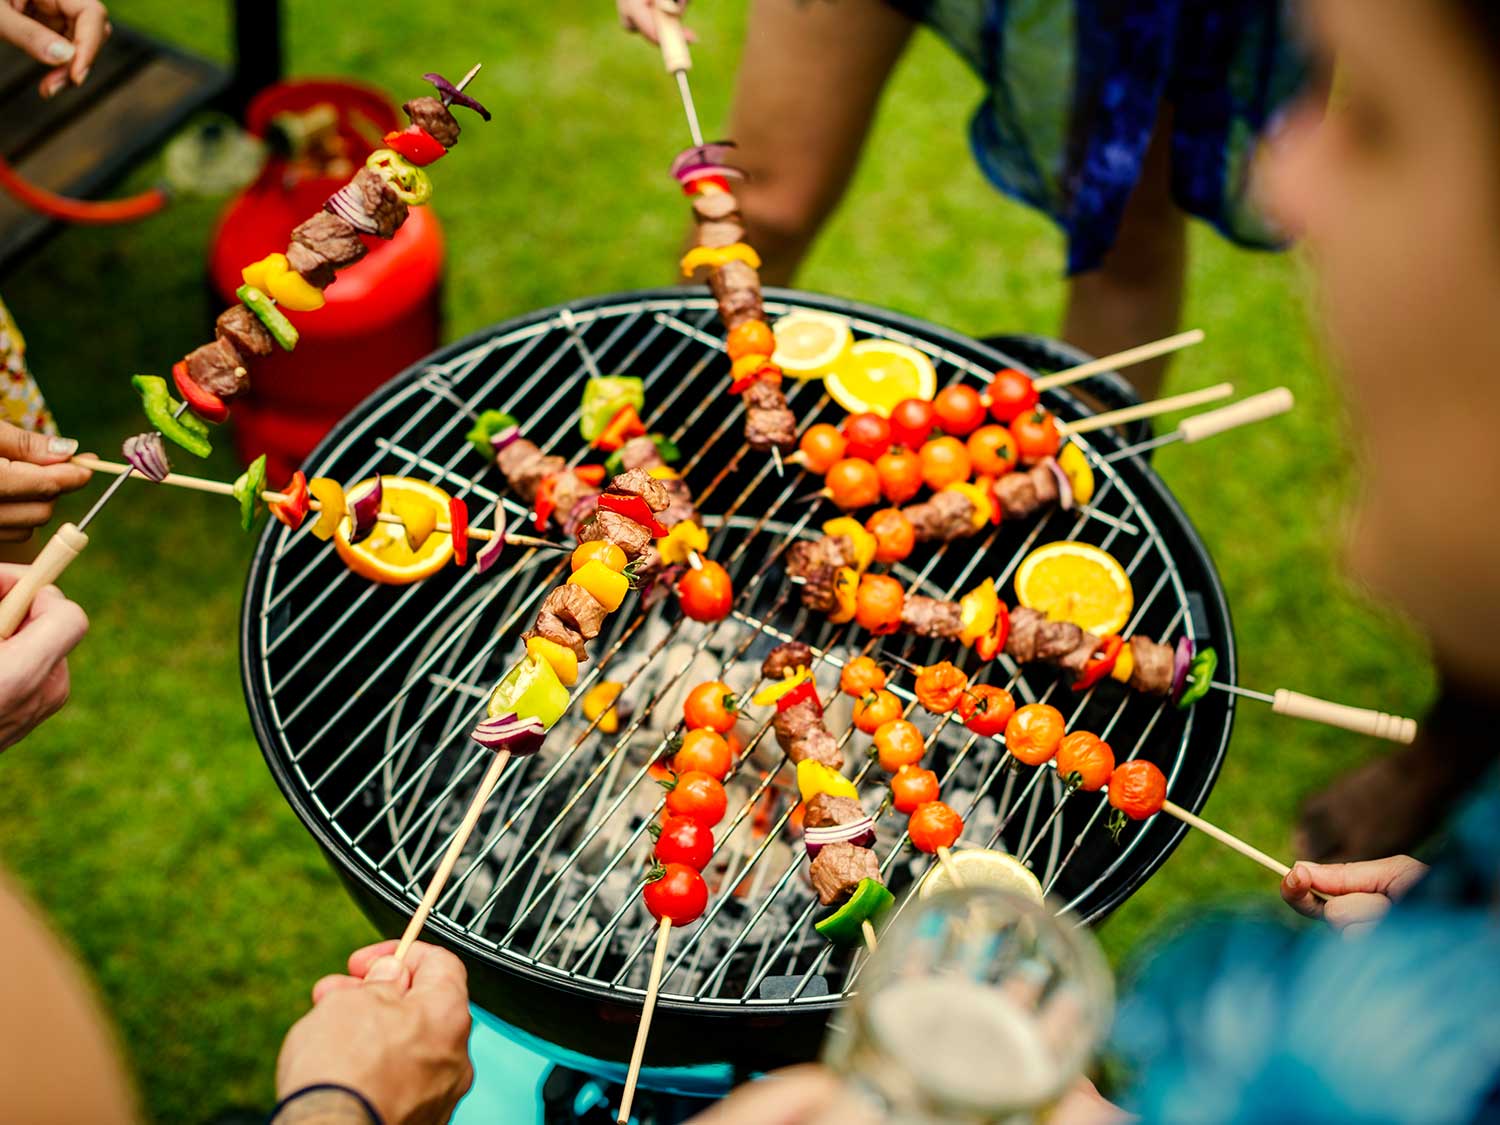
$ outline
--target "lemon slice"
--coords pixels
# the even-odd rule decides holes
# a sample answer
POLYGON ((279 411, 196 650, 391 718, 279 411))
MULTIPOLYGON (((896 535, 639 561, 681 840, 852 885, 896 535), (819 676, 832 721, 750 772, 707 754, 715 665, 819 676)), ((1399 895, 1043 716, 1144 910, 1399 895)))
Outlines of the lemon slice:
MULTIPOLYGON (((963 849, 952 853, 951 864, 965 888, 981 887, 1001 889, 1039 903, 1044 903, 1043 889, 1034 874, 1015 857, 998 851, 982 849, 963 849)), ((924 898, 957 888, 948 864, 933 865, 919 885, 918 896, 924 898)))
MULTIPOLYGON (((335 550, 347 566, 363 577, 379 583, 398 585, 411 583, 430 576, 445 567, 453 556, 452 538, 446 533, 429 533, 416 551, 411 549, 402 524, 380 522, 368 537, 356 544, 349 543, 350 518, 346 517, 336 528, 334 539, 335 550)), ((385 475, 382 479, 382 510, 415 523, 434 523, 447 518, 449 497, 444 491, 424 481, 385 475)), ((347 494, 349 505, 372 489, 374 480, 366 480, 352 487, 347 494)))
POLYGON ((853 337, 847 320, 832 314, 806 310, 790 313, 777 320, 773 327, 776 348, 771 361, 789 375, 803 380, 820 378, 841 365, 846 359, 853 344, 853 337))
POLYGON ((1115 558, 1097 547, 1074 541, 1059 541, 1039 547, 1024 559, 1016 575, 1015 585, 1017 604, 1046 614, 1049 619, 1070 622, 1101 638, 1116 633, 1126 625, 1133 607, 1133 593, 1130 581, 1123 568, 1115 558))
POLYGON ((880 339, 867 339, 853 344, 845 360, 826 376, 826 386, 831 397, 849 413, 872 412, 886 418, 898 403, 909 398, 931 400, 936 392, 936 374, 931 360, 923 353, 907 345, 880 339))

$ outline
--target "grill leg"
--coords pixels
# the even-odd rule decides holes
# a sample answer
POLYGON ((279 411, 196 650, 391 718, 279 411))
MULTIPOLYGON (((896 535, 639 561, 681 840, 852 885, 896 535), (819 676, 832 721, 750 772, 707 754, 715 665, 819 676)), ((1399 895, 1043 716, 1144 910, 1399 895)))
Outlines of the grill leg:
POLYGON ((281 0, 234 0, 234 30, 235 70, 230 88, 226 95, 229 111, 238 118, 242 118, 249 101, 262 89, 280 80, 283 75, 283 56, 281 30, 281 0))

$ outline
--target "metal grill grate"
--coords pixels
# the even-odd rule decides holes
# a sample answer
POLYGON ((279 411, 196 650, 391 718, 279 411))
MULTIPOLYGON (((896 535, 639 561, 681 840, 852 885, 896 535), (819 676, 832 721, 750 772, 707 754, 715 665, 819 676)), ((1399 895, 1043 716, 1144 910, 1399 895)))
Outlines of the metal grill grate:
MULTIPOLYGON (((475 523, 513 522, 526 512, 463 440, 470 421, 454 402, 511 412, 543 450, 585 460, 575 429, 578 393, 591 364, 645 378, 648 428, 665 432, 684 450, 683 470, 713 535, 709 553, 732 573, 738 600, 732 617, 710 629, 633 600, 596 642, 576 693, 605 678, 621 681, 633 715, 609 736, 570 712, 538 756, 511 764, 431 918, 439 934, 501 967, 618 994, 642 988, 653 927, 635 892, 651 844, 645 828, 662 795, 649 770, 677 726, 681 692, 702 679, 722 678, 750 693, 766 650, 791 636, 815 644, 822 695, 831 695, 838 667, 855 652, 885 648, 920 662, 957 654, 911 638, 872 639, 807 615, 781 572, 780 557, 795 536, 814 535, 829 510, 803 499, 818 483, 742 447, 740 403, 721 392, 727 367, 714 304, 708 298, 674 291, 585 302, 538 314, 463 342, 397 379, 358 410, 313 456, 308 472, 352 482, 377 472, 427 477, 468 500, 475 523)), ((415 905, 488 761, 466 737, 543 596, 567 566, 566 556, 519 551, 484 579, 458 569, 404 589, 374 586, 350 573, 325 545, 272 526, 257 552, 245 609, 245 683, 268 760, 292 803, 348 876, 393 903, 415 905)), ((665 1007, 823 1003, 850 985, 850 966, 816 935, 801 845, 784 829, 795 801, 775 779, 781 758, 767 717, 743 729, 744 753, 714 859, 717 886, 703 921, 674 941, 662 988, 665 1007)), ((1234 682, 1232 639, 1217 580, 1192 531, 1156 478, 1136 465, 1103 463, 1111 437, 1081 441, 1100 480, 1089 509, 1016 522, 940 551, 923 544, 896 576, 927 594, 952 597, 991 574, 1004 591, 1019 561, 1034 545, 1069 537, 1096 543, 1120 557, 1137 589, 1131 631, 1165 640, 1183 632, 1225 654, 1220 676, 1234 682)), ((1182 834, 1174 822, 1132 827, 1118 847, 1097 824, 1105 805, 1096 793, 1065 796, 1053 770, 1016 768, 1000 743, 919 712, 946 799, 966 817, 964 844, 1005 847, 1029 861, 1047 889, 1087 920, 1111 910, 1162 861, 1182 834)), ((1146 755, 1164 768, 1173 800, 1196 810, 1212 785, 1232 718, 1232 698, 1219 692, 1186 714, 1110 684, 1076 695, 1049 669, 1001 663, 986 674, 1024 700, 1053 702, 1074 725, 1099 732, 1123 759, 1146 755)), ((896 339, 929 353, 943 382, 984 381, 1003 358, 976 344, 903 318, 791 293, 767 294, 768 315, 813 306, 850 314, 856 335, 896 339)), ((877 852, 896 892, 926 864, 883 819, 877 852)), ((790 403, 804 424, 838 415, 816 382, 792 388, 790 403)), ((891 688, 911 707, 909 676, 895 675, 891 688)), ((1075 401, 1059 395, 1052 404, 1065 418, 1079 414, 1075 401)), ((828 726, 848 731, 848 714, 832 706, 828 726)), ((855 781, 876 785, 865 764, 855 781)))

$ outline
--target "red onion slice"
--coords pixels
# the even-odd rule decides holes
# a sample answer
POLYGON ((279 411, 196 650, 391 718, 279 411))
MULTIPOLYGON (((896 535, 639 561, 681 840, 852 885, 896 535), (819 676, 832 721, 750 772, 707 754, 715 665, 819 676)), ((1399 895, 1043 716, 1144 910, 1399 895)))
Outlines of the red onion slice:
POLYGON ((131 436, 123 443, 122 452, 125 460, 141 475, 156 483, 161 483, 171 470, 162 435, 156 432, 148 432, 131 436))
POLYGON ((717 176, 732 179, 742 180, 746 179, 745 173, 738 169, 727 165, 705 164, 692 166, 681 171, 676 176, 679 183, 686 186, 701 179, 717 176))
POLYGON ((506 544, 506 532, 503 522, 496 527, 494 536, 483 544, 475 556, 476 572, 482 575, 492 568, 499 559, 506 544))
POLYGON ((431 83, 438 91, 445 104, 459 104, 476 112, 487 122, 491 120, 491 114, 482 104, 459 89, 440 74, 430 72, 423 75, 424 79, 431 83))
POLYGON ((734 141, 720 140, 686 148, 674 157, 670 167, 671 175, 679 178, 684 171, 706 165, 724 165, 735 147, 734 141))
POLYGON ((1042 462, 1052 473, 1057 482, 1059 494, 1059 505, 1063 511, 1071 510, 1074 505, 1074 495, 1071 483, 1065 472, 1055 458, 1049 457, 1042 462))
POLYGON ((349 539, 351 544, 360 542, 371 534, 377 525, 383 498, 383 478, 375 477, 373 486, 356 498, 346 498, 351 524, 349 539))
POLYGON ((868 847, 876 841, 875 821, 867 816, 859 820, 846 824, 804 829, 803 837, 804 843, 809 858, 815 858, 823 846, 838 842, 847 842, 857 847, 868 847))
POLYGON ((599 501, 598 493, 585 497, 578 502, 564 520, 564 533, 570 537, 576 538, 583 524, 596 512, 599 501))
POLYGON ((540 720, 536 718, 520 719, 514 713, 502 717, 487 719, 478 724, 471 733, 471 739, 485 748, 497 751, 507 750, 515 757, 528 756, 537 752, 543 743, 546 731, 540 720))
POLYGON ((356 189, 351 181, 332 195, 324 204, 324 210, 344 220, 360 232, 369 235, 378 235, 379 227, 363 208, 363 194, 356 189))
POLYGON ((1184 635, 1177 644, 1174 655, 1173 676, 1170 697, 1174 702, 1180 698, 1185 687, 1189 670, 1195 651, 1194 643, 1184 635))
POLYGON ((490 444, 493 450, 497 454, 515 442, 520 436, 520 427, 516 425, 511 425, 502 428, 490 437, 490 444))

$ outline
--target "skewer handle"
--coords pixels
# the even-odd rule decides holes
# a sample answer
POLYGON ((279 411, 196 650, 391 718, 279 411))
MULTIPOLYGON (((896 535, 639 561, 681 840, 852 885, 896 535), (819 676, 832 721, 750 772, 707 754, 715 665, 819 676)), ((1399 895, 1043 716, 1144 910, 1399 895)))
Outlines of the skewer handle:
POLYGON ((45 588, 55 582, 89 543, 88 535, 71 522, 58 527, 42 551, 0 602, 0 640, 6 640, 14 634, 26 617, 36 596, 45 588))
POLYGON ((618 1125, 627 1125, 630 1119, 632 1105, 661 980, 671 927, 671 919, 665 917, 660 920, 645 1000, 617 1118, 618 1125))
POLYGON ((1317 722, 1408 745, 1414 741, 1418 724, 1413 720, 1372 709, 1359 708, 1331 702, 1284 689, 1279 689, 1273 694, 1272 710, 1278 714, 1317 722))
POLYGON ((1198 344, 1206 337, 1202 330, 1195 329, 1084 363, 1075 367, 1037 378, 1032 385, 1039 392, 1070 384, 1103 372, 1114 371, 1198 344))
POLYGON ((1191 826, 1275 873, 1282 878, 1291 870, 1288 866, 1242 840, 1168 800, 1163 802, 1162 811, 1191 826))
POLYGON ((654 7, 659 45, 665 69, 669 73, 674 74, 690 70, 692 65, 691 57, 681 21, 683 5, 676 0, 656 0, 654 7))
POLYGON ((1076 423, 1060 425, 1059 430, 1065 435, 1085 433, 1142 419, 1182 410, 1227 398, 1234 393, 1233 384, 1227 382, 1199 390, 1098 414, 1083 419, 1076 423))
POLYGON ((1296 403, 1290 388, 1279 387, 1241 400, 1233 404, 1184 419, 1176 428, 1184 443, 1189 444, 1211 437, 1230 429, 1260 421, 1288 412, 1296 403))

